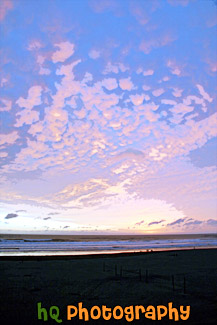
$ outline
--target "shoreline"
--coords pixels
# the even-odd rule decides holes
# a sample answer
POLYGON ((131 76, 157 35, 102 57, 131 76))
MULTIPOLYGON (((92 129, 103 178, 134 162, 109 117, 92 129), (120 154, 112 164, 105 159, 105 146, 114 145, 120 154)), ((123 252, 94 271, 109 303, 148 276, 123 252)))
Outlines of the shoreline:
POLYGON ((144 256, 152 254, 162 253, 169 252, 175 253, 178 252, 208 250, 206 251, 213 250, 217 250, 217 247, 185 247, 187 248, 155 249, 150 249, 143 251, 136 251, 114 252, 110 252, 102 253, 104 252, 94 253, 90 253, 86 252, 83 254, 78 254, 82 252, 80 252, 77 254, 44 255, 0 255, 0 261, 13 261, 11 260, 18 261, 23 260, 27 261, 54 260, 70 260, 83 259, 106 258, 140 256, 144 256))

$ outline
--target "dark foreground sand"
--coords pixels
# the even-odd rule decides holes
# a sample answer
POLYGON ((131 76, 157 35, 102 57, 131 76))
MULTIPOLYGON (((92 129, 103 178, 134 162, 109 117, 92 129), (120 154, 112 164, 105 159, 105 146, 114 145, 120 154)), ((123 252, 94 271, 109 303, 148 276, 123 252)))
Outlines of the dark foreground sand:
POLYGON ((167 315, 160 321, 149 320, 141 315, 140 320, 133 320, 130 324, 171 324, 175 323, 196 324, 217 324, 217 249, 198 250, 170 252, 158 252, 139 254, 134 254, 87 257, 35 257, 27 258, 18 257, 13 259, 0 257, 0 323, 4 325, 11 324, 29 324, 59 324, 54 320, 50 319, 46 322, 37 319, 37 303, 41 302, 43 307, 48 309, 54 305, 60 308, 60 318, 64 321, 60 324, 108 324, 129 324, 125 318, 118 321, 113 319, 106 321, 102 319, 86 322, 77 317, 70 321, 66 321, 66 305, 73 305, 77 306, 79 302, 83 302, 83 306, 90 309, 94 305, 100 306, 104 305, 108 307, 138 305, 149 306, 168 305, 168 302, 173 302, 173 307, 185 306, 190 305, 191 309, 189 320, 176 322, 169 320, 167 315))

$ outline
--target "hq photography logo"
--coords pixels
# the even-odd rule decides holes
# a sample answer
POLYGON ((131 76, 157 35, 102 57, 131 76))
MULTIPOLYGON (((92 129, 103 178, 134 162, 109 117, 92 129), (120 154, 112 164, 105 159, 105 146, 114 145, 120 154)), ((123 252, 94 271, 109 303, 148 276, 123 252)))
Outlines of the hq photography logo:
MULTIPOLYGON (((159 305, 155 307, 152 305, 145 307, 141 305, 122 307, 118 305, 112 308, 108 307, 105 305, 100 306, 96 306, 96 305, 89 309, 83 307, 83 303, 79 302, 77 306, 73 305, 66 305, 66 312, 65 316, 67 321, 72 321, 76 316, 80 320, 87 322, 90 320, 96 320, 103 319, 107 321, 112 319, 119 320, 124 319, 128 322, 130 322, 144 318, 149 319, 154 321, 161 320, 166 317, 170 320, 178 321, 181 320, 188 320, 190 313, 190 306, 185 306, 185 307, 181 305, 177 308, 173 307, 173 303, 169 301, 168 305, 159 305)), ((42 303, 38 301, 37 306, 37 312, 38 320, 45 321, 52 319, 59 323, 63 322, 62 315, 60 315, 60 308, 57 306, 52 306, 48 309, 42 307, 42 303)))

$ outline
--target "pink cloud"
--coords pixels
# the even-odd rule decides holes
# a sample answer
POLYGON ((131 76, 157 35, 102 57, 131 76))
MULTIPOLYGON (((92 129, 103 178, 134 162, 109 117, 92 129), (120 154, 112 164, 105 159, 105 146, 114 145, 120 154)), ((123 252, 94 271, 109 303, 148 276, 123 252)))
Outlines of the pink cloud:
POLYGON ((35 136, 37 133, 41 133, 43 130, 43 122, 41 121, 36 123, 35 123, 31 125, 30 129, 28 130, 28 134, 29 133, 35 136))
POLYGON ((202 86, 198 84, 196 85, 202 97, 207 101, 211 103, 213 101, 213 97, 212 99, 209 94, 204 90, 203 86, 202 86))
POLYGON ((153 91, 152 90, 152 94, 156 97, 158 97, 164 93, 166 91, 162 88, 158 88, 160 89, 157 89, 153 91))
POLYGON ((114 73, 117 74, 119 72, 124 72, 130 69, 125 65, 123 63, 119 63, 113 64, 110 62, 108 62, 103 72, 101 73, 106 74, 114 73))
POLYGON ((51 72, 52 71, 46 68, 40 67, 39 72, 40 75, 49 75, 51 72))
POLYGON ((39 65, 39 74, 42 75, 48 75, 52 72, 48 69, 43 67, 43 64, 46 59, 46 57, 41 55, 38 55, 37 58, 37 62, 39 65))
POLYGON ((174 91, 172 93, 174 97, 181 97, 182 95, 183 90, 178 88, 173 88, 174 91))
POLYGON ((194 110, 194 106, 189 106, 185 104, 181 103, 177 103, 179 104, 174 105, 172 109, 171 108, 171 112, 178 114, 181 113, 183 115, 190 112, 194 110))
POLYGON ((102 82, 102 84, 106 89, 111 90, 116 89, 118 86, 117 80, 114 78, 107 78, 109 79, 104 79, 102 82))
POLYGON ((13 133, 5 134, 1 134, 0 137, 0 144, 2 147, 2 145, 4 146, 6 144, 13 144, 19 137, 16 131, 11 132, 13 133))
POLYGON ((73 112, 75 116, 76 116, 80 119, 81 119, 85 118, 87 113, 85 109, 83 108, 79 110, 74 110, 73 112))
POLYGON ((42 103, 41 100, 42 87, 40 86, 34 86, 30 88, 28 92, 28 95, 27 99, 25 99, 22 97, 19 98, 16 102, 19 106, 25 108, 29 109, 33 108, 33 107, 41 104, 42 103))
POLYGON ((128 91, 132 90, 134 85, 133 84, 129 76, 129 78, 120 79, 119 81, 119 85, 122 90, 128 90, 128 91))
POLYGON ((110 62, 108 63, 107 64, 104 71, 103 70, 103 74, 107 74, 111 72, 116 73, 120 72, 119 71, 119 69, 117 65, 114 65, 110 62))
POLYGON ((172 105, 173 106, 177 104, 177 102, 173 100, 167 99, 163 99, 162 98, 161 103, 167 105, 172 105))
POLYGON ((134 94, 136 95, 131 95, 130 98, 133 104, 137 106, 141 105, 143 102, 145 98, 145 95, 143 94, 139 95, 141 94, 134 94))
POLYGON ((62 42, 54 45, 60 49, 53 53, 52 58, 53 62, 55 63, 59 62, 63 62, 67 59, 73 55, 74 51, 74 44, 71 43, 67 41, 66 42, 62 42))
POLYGON ((193 102, 192 101, 199 105, 203 105, 204 104, 204 100, 203 98, 199 98, 199 97, 192 95, 191 95, 187 96, 187 97, 183 99, 183 104, 188 105, 189 105, 193 102))
POLYGON ((0 108, 0 111, 10 111, 12 107, 12 101, 7 99, 2 99, 4 98, 0 99, 0 102, 5 106, 1 106, 0 108))
POLYGON ((32 125, 31 124, 38 121, 39 119, 39 112, 35 111, 33 111, 23 110, 17 114, 18 118, 16 123, 15 125, 16 127, 20 127, 24 125, 24 124, 28 125, 32 125))

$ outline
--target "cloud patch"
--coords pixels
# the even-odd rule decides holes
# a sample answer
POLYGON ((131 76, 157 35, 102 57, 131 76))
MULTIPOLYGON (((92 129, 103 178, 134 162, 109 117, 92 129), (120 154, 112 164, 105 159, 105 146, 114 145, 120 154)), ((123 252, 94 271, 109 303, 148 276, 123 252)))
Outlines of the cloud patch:
POLYGON ((162 220, 158 221, 154 221, 149 223, 148 226, 156 225, 161 223, 165 221, 163 218, 162 220))
POLYGON ((10 219, 18 217, 18 214, 14 213, 11 213, 7 214, 8 215, 4 218, 6 219, 10 219))
POLYGON ((54 63, 63 62, 74 54, 74 44, 73 44, 68 41, 64 42, 63 42, 56 44, 55 43, 55 47, 57 47, 60 49, 55 52, 54 52, 52 56, 52 60, 54 63))
POLYGON ((185 218, 180 218, 175 221, 171 223, 168 223, 167 226, 173 226, 178 225, 185 222, 185 218))
POLYGON ((144 222, 144 220, 141 221, 136 223, 135 222, 135 226, 141 226, 144 222))

